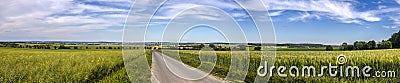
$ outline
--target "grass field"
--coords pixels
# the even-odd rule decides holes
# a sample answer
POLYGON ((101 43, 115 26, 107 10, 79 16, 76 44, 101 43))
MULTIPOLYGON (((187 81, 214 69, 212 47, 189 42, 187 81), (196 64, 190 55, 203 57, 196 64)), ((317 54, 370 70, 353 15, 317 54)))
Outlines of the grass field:
MULTIPOLYGON (((63 50, 43 49, 4 48, 0 48, 0 82, 107 82, 124 83, 129 82, 129 77, 124 67, 124 63, 121 50, 97 50, 93 49, 89 50, 73 50, 67 49, 63 50)), ((399 71, 400 53, 400 49, 391 49, 389 50, 377 50, 355 51, 276 51, 276 61, 275 65, 282 66, 315 66, 317 70, 322 66, 319 65, 328 65, 329 63, 336 64, 336 57, 340 54, 345 54, 349 61, 344 65, 352 65, 363 66, 368 65, 379 70, 388 70, 399 71)), ((345 78, 329 77, 325 76, 321 77, 277 77, 275 71, 273 76, 269 82, 399 82, 399 74, 394 78, 345 78)), ((225 77, 229 70, 230 58, 230 52, 226 51, 217 51, 218 60, 212 74, 221 78, 225 77)), ((181 58, 185 64, 195 67, 199 66, 200 62, 198 56, 198 51, 192 50, 182 50, 180 53, 181 58)), ((256 69, 259 65, 260 51, 251 51, 250 69, 244 82, 252 82, 252 81, 256 75, 256 69)), ((148 63, 151 63, 150 57, 148 57, 148 63)), ((150 55, 149 49, 145 54, 150 55)))
MULTIPOLYGON (((326 51, 326 48, 276 48, 276 51, 326 51)), ((338 48, 334 48, 334 51, 340 51, 340 49, 338 48)))
MULTIPOLYGON (((336 60, 337 56, 341 54, 345 55, 348 59, 347 63, 343 66, 359 66, 361 67, 366 66, 370 66, 376 70, 383 71, 387 71, 389 70, 398 72, 400 68, 399 66, 400 56, 400 49, 392 49, 390 50, 377 50, 355 51, 276 51, 276 61, 275 65, 280 66, 287 66, 288 68, 291 66, 315 66, 319 75, 321 64, 323 65, 329 66, 329 63, 336 65, 336 60)), ((398 75, 394 78, 371 78, 361 77, 357 78, 345 77, 330 77, 326 75, 321 77, 281 77, 277 76, 275 71, 274 74, 270 80, 270 82, 400 82, 398 75)), ((214 69, 212 72, 212 74, 219 77, 224 78, 229 70, 230 58, 230 52, 226 51, 217 51, 218 60, 214 69)), ((245 82, 252 82, 257 74, 256 71, 259 65, 260 61, 259 61, 261 53, 260 51, 253 51, 250 53, 251 57, 249 71, 246 78, 245 82)), ((181 59, 184 63, 194 67, 200 66, 200 60, 198 57, 198 51, 192 50, 181 50, 180 53, 181 59)), ((168 55, 168 51, 163 52, 168 55)), ((285 73, 288 74, 287 70, 285 73)))
MULTIPOLYGON (((5 48, 0 48, 0 78, 1 82, 98 82, 101 80, 105 81, 109 80, 110 76, 118 76, 118 74, 114 74, 114 72, 121 73, 124 68, 122 58, 121 50, 67 50, 33 49, 27 49, 5 48)), ((121 79, 126 79, 125 77, 121 77, 121 79)))

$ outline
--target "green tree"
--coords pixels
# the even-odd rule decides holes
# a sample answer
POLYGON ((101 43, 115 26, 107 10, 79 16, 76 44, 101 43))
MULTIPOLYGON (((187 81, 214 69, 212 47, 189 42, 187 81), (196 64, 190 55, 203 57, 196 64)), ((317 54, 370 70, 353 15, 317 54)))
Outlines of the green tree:
POLYGON ((364 41, 356 41, 355 43, 354 41, 354 46, 355 50, 364 50, 368 49, 367 43, 364 41))
POLYGON ((368 49, 376 49, 377 47, 376 42, 373 40, 372 40, 367 43, 368 49))
POLYGON ((349 51, 354 50, 354 46, 352 45, 347 45, 345 49, 347 50, 351 50, 349 51))
POLYGON ((246 45, 237 45, 239 46, 239 50, 246 50, 246 45))
POLYGON ((387 40, 391 42, 392 42, 393 48, 400 48, 400 31, 396 33, 395 33, 391 36, 392 37, 387 40))
POLYGON ((206 46, 203 44, 201 44, 199 45, 200 49, 206 46))
POLYGON ((258 46, 254 48, 254 50, 259 51, 261 50, 261 47, 258 46))
POLYGON ((209 44, 209 47, 214 48, 216 46, 213 44, 209 44))
POLYGON ((343 45, 340 46, 340 50, 346 51, 347 50, 351 50, 349 51, 354 50, 354 46, 352 45, 347 45, 349 44, 345 42, 341 44, 343 45))
POLYGON ((347 46, 347 43, 345 42, 343 43, 342 44, 340 47, 341 50, 346 51, 347 49, 346 50, 347 46))
POLYGON ((329 46, 326 46, 326 51, 333 51, 333 47, 331 45, 327 45, 329 46))
POLYGON ((59 49, 70 49, 70 48, 63 45, 61 45, 60 44, 59 49))
POLYGON ((381 44, 379 46, 380 49, 391 49, 392 47, 392 43, 393 42, 389 41, 382 40, 381 44))

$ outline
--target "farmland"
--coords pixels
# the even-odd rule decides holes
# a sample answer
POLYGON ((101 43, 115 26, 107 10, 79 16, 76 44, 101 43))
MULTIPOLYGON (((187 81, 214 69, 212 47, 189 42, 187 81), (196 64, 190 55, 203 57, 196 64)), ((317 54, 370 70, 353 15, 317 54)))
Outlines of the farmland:
MULTIPOLYGON (((121 50, 115 49, 54 49, 39 49, 17 48, 0 48, 0 81, 3 82, 119 82, 117 83, 125 82, 129 82, 129 77, 125 70, 124 63, 121 50)), ((400 56, 400 49, 390 49, 386 50, 371 50, 349 51, 276 51, 276 61, 275 65, 280 66, 315 66, 317 70, 323 65, 327 65, 331 63, 336 65, 336 57, 341 54, 345 55, 349 59, 345 65, 370 66, 379 70, 392 70, 398 72, 400 68, 399 66, 400 56)), ((343 78, 325 76, 319 77, 278 77, 274 71, 274 77, 273 75, 269 82, 399 82, 398 73, 395 78, 371 78, 358 77, 360 78, 342 77, 343 78)), ((230 51, 216 51, 217 57, 218 59, 214 69, 211 73, 216 76, 224 78, 229 70, 230 58, 230 51)), ((260 51, 250 51, 250 65, 245 82, 252 82, 257 74, 256 71, 260 62, 259 60, 261 53, 260 51)), ((194 67, 200 66, 200 61, 198 57, 198 50, 180 50, 180 55, 181 59, 184 63, 194 67)), ((150 55, 150 50, 147 50, 145 54, 150 55)), ((151 57, 147 57, 149 64, 151 61, 151 57)), ((168 51, 163 53, 168 55, 168 51)))
MULTIPOLYGON (((276 51, 276 60, 275 65, 282 66, 315 66, 318 70, 322 65, 337 64, 336 61, 337 56, 341 54, 345 55, 348 59, 347 63, 343 66, 370 66, 376 70, 389 70, 398 72, 400 68, 399 66, 400 56, 400 49, 392 49, 388 50, 376 50, 354 51, 276 51)), ((393 78, 383 78, 361 77, 357 78, 345 77, 331 77, 327 76, 317 77, 280 77, 276 75, 276 71, 270 80, 270 82, 399 82, 398 73, 397 76, 393 78)), ((230 51, 216 51, 218 58, 216 65, 211 73, 216 76, 223 78, 226 76, 229 70, 230 59, 230 51)), ((250 51, 250 65, 245 82, 252 82, 257 74, 256 71, 259 65, 260 61, 259 61, 261 53, 260 51, 250 51)), ((181 59, 184 63, 194 67, 200 66, 200 60, 198 54, 200 52, 193 50, 180 50, 180 55, 181 59)), ((163 52, 168 55, 168 50, 163 52)), ((287 70, 285 73, 288 74, 287 70)))
MULTIPOLYGON (((114 72, 123 72, 124 67, 120 50, 61 50, 39 49, 32 49, 10 48, 0 48, 0 81, 3 82, 99 82, 100 80, 107 81, 109 80, 103 80, 103 78, 112 78, 111 76, 118 77, 118 75, 111 74, 114 72)), ((120 79, 126 79, 125 77, 120 79)))

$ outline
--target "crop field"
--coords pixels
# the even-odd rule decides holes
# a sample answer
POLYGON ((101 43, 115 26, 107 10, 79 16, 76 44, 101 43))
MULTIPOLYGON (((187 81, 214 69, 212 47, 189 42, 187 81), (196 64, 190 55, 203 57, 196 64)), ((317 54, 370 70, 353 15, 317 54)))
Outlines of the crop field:
MULTIPOLYGON (((97 49, 82 50, 62 49, 64 50, 44 49, 9 48, 0 48, 0 81, 3 82, 78 82, 108 82, 125 83, 130 82, 129 77, 142 77, 137 75, 144 75, 139 72, 131 72, 129 76, 125 69, 121 50, 95 50, 97 49)), ((316 66, 317 73, 322 65, 326 66, 330 64, 337 65, 336 60, 337 56, 341 54, 345 55, 348 59, 344 66, 350 65, 355 66, 370 66, 376 70, 387 70, 396 71, 396 77, 386 78, 360 77, 356 78, 348 77, 331 77, 326 74, 321 77, 304 77, 300 76, 296 77, 281 77, 277 76, 277 72, 271 77, 270 82, 399 82, 400 49, 392 49, 388 50, 376 50, 354 51, 276 51, 276 61, 275 66, 300 66, 316 66)), ((230 58, 230 51, 216 51, 217 57, 217 62, 212 72, 213 75, 224 78, 229 70, 230 58)), ((249 71, 245 80, 245 82, 252 82, 257 74, 255 70, 259 67, 261 51, 250 51, 250 58, 249 71)), ((200 51, 192 50, 180 50, 180 55, 181 59, 184 63, 194 67, 200 66, 200 61, 198 55, 200 51)), ((150 50, 146 50, 146 55, 151 55, 150 50)), ((151 65, 151 56, 146 57, 151 65)), ((167 50, 163 53, 168 55, 167 50)))
POLYGON ((110 78, 128 79, 127 78, 119 75, 116 73, 124 73, 124 66, 122 58, 121 50, 61 50, 39 49, 32 49, 10 48, 0 48, 0 81, 3 82, 85 82, 114 81, 110 78))
MULTIPOLYGON (((320 71, 321 65, 326 66, 330 63, 333 65, 337 65, 336 60, 337 56, 341 54, 345 55, 348 60, 343 66, 359 66, 361 67, 366 66, 370 66, 376 70, 386 70, 396 71, 396 76, 394 77, 385 78, 363 77, 330 77, 326 71, 324 76, 320 77, 317 76, 313 77, 305 77, 301 76, 295 77, 281 77, 277 76, 277 72, 275 71, 269 82, 399 82, 399 76, 398 72, 400 68, 399 66, 400 56, 400 49, 391 49, 389 50, 376 50, 354 51, 276 51, 276 59, 275 66, 283 66, 287 67, 296 66, 300 67, 303 66, 312 66, 316 67, 317 75, 320 71)), ((218 59, 213 71, 211 73, 216 76, 223 78, 226 76, 228 71, 229 71, 230 57, 231 56, 229 51, 218 51, 216 52, 218 59)), ((249 71, 245 80, 245 82, 253 82, 253 81, 257 74, 256 69, 259 67, 261 51, 250 51, 250 58, 249 71)), ((184 63, 194 67, 200 66, 200 60, 198 57, 199 51, 193 50, 180 50, 179 52, 181 59, 184 63)), ((169 54, 168 51, 164 51, 164 54, 169 54)), ((288 74, 288 68, 285 73, 288 74)))

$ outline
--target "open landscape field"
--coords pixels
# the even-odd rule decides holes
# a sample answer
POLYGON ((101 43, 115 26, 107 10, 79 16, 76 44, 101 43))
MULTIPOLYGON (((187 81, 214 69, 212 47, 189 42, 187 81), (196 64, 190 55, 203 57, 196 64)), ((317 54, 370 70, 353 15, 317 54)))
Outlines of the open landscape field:
MULTIPOLYGON (((64 49, 60 50, 48 49, 37 49, 15 48, 0 48, 0 67, 0 82, 57 82, 61 81, 68 82, 114 82, 123 83, 129 82, 129 77, 124 68, 124 63, 121 50, 114 49, 102 50, 97 50, 93 49, 89 50, 78 50, 64 49)), ((318 73, 321 65, 329 65, 329 63, 337 66, 336 57, 341 54, 345 55, 349 59, 345 65, 370 66, 378 70, 387 70, 396 71, 396 76, 388 78, 375 78, 371 77, 367 78, 361 77, 357 78, 347 77, 331 77, 327 76, 317 77, 278 77, 274 71, 274 75, 270 80, 270 82, 399 82, 398 72, 400 68, 399 66, 400 56, 400 49, 390 49, 386 50, 375 50, 353 51, 276 51, 276 66, 315 66, 318 73)), ((224 78, 229 70, 230 58, 230 51, 216 51, 218 58, 216 65, 211 74, 223 78, 224 78)), ((245 82, 252 82, 257 74, 256 71, 259 65, 260 51, 251 51, 249 70, 245 82)), ((180 50, 180 56, 184 63, 194 67, 200 66, 200 61, 198 57, 198 50, 180 50)), ((150 50, 145 54, 150 55, 150 50)), ((163 53, 168 55, 168 51, 163 53)))
POLYGON ((129 82, 124 69, 124 64, 122 58, 122 54, 121 50, 62 50, 40 49, 33 49, 11 48, 0 48, 0 78, 1 82, 101 82, 108 81, 129 82))
MULTIPOLYGON (((372 71, 385 71, 389 70, 399 72, 400 50, 398 49, 392 49, 388 50, 376 50, 354 51, 276 51, 276 61, 275 66, 285 66, 289 68, 291 66, 315 66, 319 75, 321 65, 326 66, 330 63, 333 65, 337 65, 336 60, 337 56, 341 54, 345 55, 349 60, 342 66, 370 66, 375 69, 372 71)), ((301 77, 303 76, 295 77, 281 77, 277 76, 277 72, 274 72, 274 74, 270 80, 270 82, 399 82, 398 74, 394 77, 377 78, 371 77, 356 77, 358 78, 350 77, 329 77, 327 73, 321 77, 301 77)), ((229 70, 230 59, 230 51, 216 51, 218 58, 217 62, 212 74, 219 77, 224 78, 229 70)), ((245 82, 252 82, 257 74, 256 69, 259 67, 261 51, 250 51, 251 59, 249 67, 249 71, 246 78, 245 82)), ((194 67, 200 66, 200 60, 198 57, 199 51, 193 50, 180 50, 180 55, 181 59, 184 63, 194 67)), ((168 50, 163 53, 168 55, 168 50)), ((289 74, 287 71, 284 73, 289 74)))

